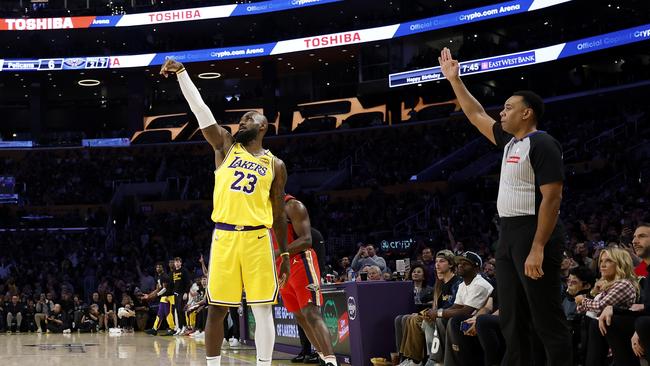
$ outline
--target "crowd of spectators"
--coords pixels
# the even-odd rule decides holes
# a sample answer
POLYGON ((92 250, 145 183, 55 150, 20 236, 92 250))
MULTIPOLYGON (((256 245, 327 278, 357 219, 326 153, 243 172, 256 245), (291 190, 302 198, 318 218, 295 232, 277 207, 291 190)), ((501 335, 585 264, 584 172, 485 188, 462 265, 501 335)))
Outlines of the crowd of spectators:
MULTIPOLYGON (((112 149, 58 149, 3 153, 0 166, 3 175, 15 175, 28 204, 53 206, 108 203, 119 181, 149 182, 176 177, 189 177, 187 199, 147 210, 134 201, 110 212, 80 210, 90 228, 1 231, 3 250, 0 254, 0 330, 14 332, 130 331, 171 329, 165 334, 201 336, 205 317, 203 256, 208 256, 212 225, 210 214, 214 161, 206 143, 112 149), (178 315, 188 320, 172 325, 156 302, 166 280, 154 268, 161 264, 163 273, 177 273, 180 269, 173 258, 182 256, 186 283, 173 292, 187 302, 178 315)), ((364 188, 365 193, 345 195, 329 192, 299 193, 310 213, 311 221, 325 236, 329 244, 322 275, 331 274, 338 281, 388 281, 410 279, 415 282, 414 302, 420 311, 396 319, 396 345, 404 366, 449 360, 461 364, 498 364, 504 344, 499 334, 494 255, 500 222, 495 214, 496 183, 493 176, 474 178, 449 186, 447 192, 419 190, 408 185, 408 177, 475 138, 466 122, 450 120, 318 135, 270 138, 268 146, 287 162, 288 171, 337 170, 342 159, 348 156, 363 164, 341 188, 364 188), (394 251, 381 247, 380 238, 398 235, 414 238, 410 248, 394 251), (403 221, 424 209, 428 214, 416 222, 403 221), (436 352, 429 352, 434 341, 442 345, 436 352), (388 189, 400 182, 402 190, 388 189), (344 236, 353 240, 342 246, 344 236)), ((563 144, 564 150, 577 152, 567 158, 567 174, 561 216, 567 232, 562 274, 566 283, 563 307, 573 330, 577 364, 597 365, 612 357, 635 363, 627 346, 601 330, 606 317, 639 315, 647 285, 636 278, 647 275, 650 243, 642 237, 648 217, 650 161, 641 148, 648 138, 647 107, 632 105, 595 107, 593 112, 569 111, 563 116, 551 106, 546 127, 563 144), (585 137, 601 135, 596 145, 586 144, 585 137), (610 132, 617 126, 624 126, 621 133, 610 132), (565 127, 575 118, 573 128, 565 127)), ((611 332, 622 337, 633 337, 628 328, 611 332)), ((0 218, 17 216, 16 211, 1 209, 0 218)))
POLYGON ((0 162, 0 170, 4 176, 15 176, 18 192, 30 205, 97 204, 106 203, 111 197, 116 187, 116 182, 124 181, 135 182, 153 182, 160 164, 160 159, 155 148, 145 150, 131 149, 127 152, 119 149, 90 149, 73 148, 53 150, 47 149, 16 152, 3 152, 0 162), (145 157, 145 153, 152 154, 145 157))

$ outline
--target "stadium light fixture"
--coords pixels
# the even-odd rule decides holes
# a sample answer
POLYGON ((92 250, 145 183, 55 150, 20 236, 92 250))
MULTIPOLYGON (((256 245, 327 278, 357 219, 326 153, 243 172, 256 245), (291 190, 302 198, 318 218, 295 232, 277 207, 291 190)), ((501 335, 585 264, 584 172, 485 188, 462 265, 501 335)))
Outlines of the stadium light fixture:
POLYGON ((222 74, 215 72, 205 72, 198 75, 198 77, 202 79, 216 79, 222 76, 220 75, 222 74))
POLYGON ((77 81, 78 85, 88 87, 96 86, 100 84, 100 82, 99 80, 91 79, 85 79, 77 81))

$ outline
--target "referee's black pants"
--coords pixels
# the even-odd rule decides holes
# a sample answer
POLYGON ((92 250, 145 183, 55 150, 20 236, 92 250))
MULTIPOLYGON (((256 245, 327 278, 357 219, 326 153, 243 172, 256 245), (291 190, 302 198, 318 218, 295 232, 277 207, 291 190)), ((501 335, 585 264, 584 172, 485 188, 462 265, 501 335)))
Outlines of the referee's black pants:
POLYGON ((543 271, 545 275, 536 281, 524 275, 524 264, 532 246, 537 226, 537 216, 514 217, 501 218, 500 235, 496 256, 497 287, 499 299, 499 318, 506 345, 506 349, 502 365, 506 366, 537 365, 545 361, 533 355, 537 353, 532 350, 531 331, 536 332, 543 346, 547 365, 557 366, 572 365, 572 342, 565 315, 561 306, 561 286, 560 267, 564 245, 564 230, 559 222, 544 249, 543 271))
POLYGON ((631 339, 635 331, 639 334, 639 342, 645 351, 644 355, 647 361, 650 350, 650 316, 640 316, 636 314, 626 314, 622 315, 613 315, 611 325, 607 330, 606 338, 612 349, 615 366, 634 366, 640 364, 639 359, 634 353, 631 344, 631 339))

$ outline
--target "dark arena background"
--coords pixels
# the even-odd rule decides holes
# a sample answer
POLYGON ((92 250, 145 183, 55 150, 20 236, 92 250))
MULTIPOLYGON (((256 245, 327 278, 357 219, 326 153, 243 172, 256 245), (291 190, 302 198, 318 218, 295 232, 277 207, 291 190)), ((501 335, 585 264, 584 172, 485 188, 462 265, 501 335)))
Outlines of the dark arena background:
MULTIPOLYGON (((650 11, 648 0, 432 0, 8 0, 0 2, 0 364, 4 365, 206 365, 206 291, 213 223, 215 151, 205 139, 175 75, 161 76, 161 67, 168 58, 182 63, 219 125, 236 137, 243 113, 256 110, 269 120, 263 146, 284 162, 289 176, 284 190, 305 204, 311 224, 325 239, 315 247, 321 274, 307 290, 324 295, 320 308, 339 365, 556 365, 545 331, 533 294, 521 295, 522 307, 513 308, 509 300, 521 288, 558 279, 548 297, 569 335, 563 345, 568 365, 644 365, 650 352, 650 286, 646 284, 650 254, 650 11), (490 143, 497 130, 476 128, 473 123, 494 120, 515 136, 512 144, 533 144, 539 135, 517 135, 512 118, 531 115, 561 149, 559 204, 559 245, 543 249, 545 275, 534 278, 515 264, 520 277, 506 278, 502 248, 510 245, 502 203, 515 204, 523 183, 514 184, 516 193, 497 195, 511 177, 499 173, 521 159, 490 143), (438 60, 446 47, 457 64, 461 80, 485 112, 471 114, 476 102, 456 93, 438 60), (512 94, 523 89, 537 93, 546 105, 543 117, 526 102, 519 116, 512 94), (515 318, 529 330, 511 338, 509 326, 515 318), (515 363, 510 355, 532 349, 530 361, 515 363), (165 285, 177 296, 159 296, 165 285)), ((256 364, 255 319, 244 294, 241 305, 226 315, 220 361, 226 365, 256 364)), ((281 297, 272 310, 276 334, 273 365, 319 362, 318 350, 303 342, 295 315, 285 309, 281 297)), ((541 218, 548 196, 541 173, 550 158, 531 149, 532 183, 541 218)))

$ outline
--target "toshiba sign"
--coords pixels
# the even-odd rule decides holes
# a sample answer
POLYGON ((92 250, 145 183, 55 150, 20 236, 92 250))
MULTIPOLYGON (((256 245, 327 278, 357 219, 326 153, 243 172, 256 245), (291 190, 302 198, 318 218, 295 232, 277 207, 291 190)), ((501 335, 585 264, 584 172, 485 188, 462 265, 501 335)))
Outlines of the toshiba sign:
POLYGON ((66 17, 44 18, 30 18, 0 19, 0 30, 28 30, 26 31, 37 30, 64 29, 83 28, 88 28, 97 17, 93 16, 85 16, 81 17, 66 17))
POLYGON ((164 12, 152 13, 147 14, 149 18, 149 23, 171 22, 175 22, 180 21, 197 19, 201 18, 201 13, 199 9, 192 10, 185 10, 164 12))
POLYGON ((74 25, 70 16, 65 18, 46 18, 24 19, 4 19, 6 29, 11 30, 36 30, 59 29, 63 29, 74 28, 74 25))
POLYGON ((329 35, 315 37, 309 38, 304 39, 306 49, 313 48, 342 45, 357 42, 361 42, 361 37, 359 32, 352 32, 348 33, 344 33, 329 35))

